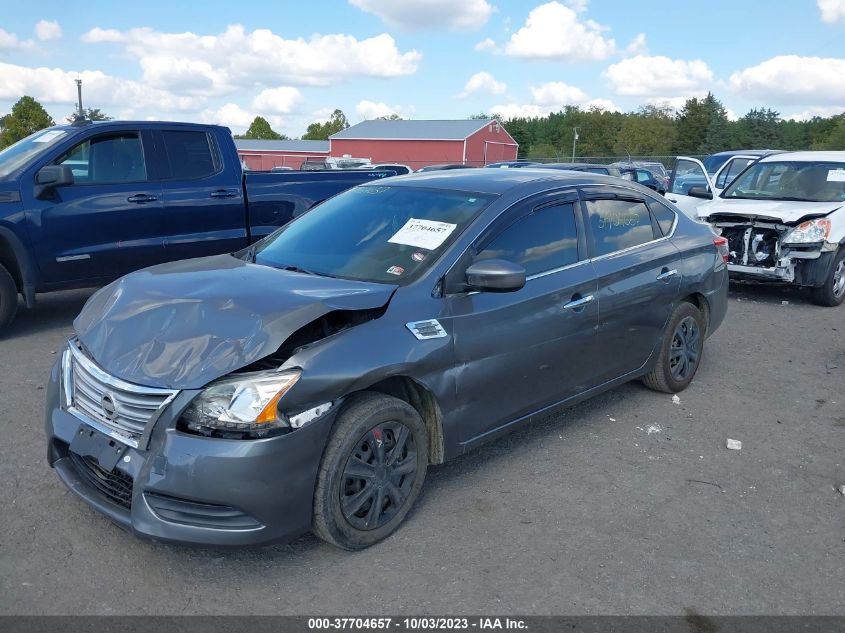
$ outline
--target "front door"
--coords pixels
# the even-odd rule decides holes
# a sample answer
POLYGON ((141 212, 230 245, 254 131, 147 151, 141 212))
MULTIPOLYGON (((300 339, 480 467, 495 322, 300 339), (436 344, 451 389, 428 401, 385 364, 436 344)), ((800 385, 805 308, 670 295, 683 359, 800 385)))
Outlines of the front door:
POLYGON ((598 312, 595 276, 579 245, 579 222, 576 218, 575 198, 573 194, 561 199, 527 204, 502 218, 498 226, 478 243, 473 261, 492 258, 503 259, 522 265, 526 269, 527 281, 521 290, 508 293, 483 292, 458 294, 449 298, 458 370, 456 376, 457 400, 465 413, 461 441, 467 442, 536 410, 560 401, 589 387, 594 380, 592 356, 598 312))
POLYGON ((150 179, 145 159, 151 143, 147 134, 139 131, 121 131, 90 136, 56 159, 52 163, 69 165, 74 175, 74 184, 58 187, 33 203, 33 226, 40 239, 35 240, 39 266, 46 284, 112 278, 165 260, 161 211, 161 188, 159 183, 150 179))
POLYGON ((714 188, 713 183, 702 162, 694 158, 679 156, 676 161, 666 198, 680 209, 689 217, 697 220, 699 216, 698 207, 712 200, 714 188), (710 199, 690 196, 689 191, 694 187, 705 189, 710 195, 710 199))

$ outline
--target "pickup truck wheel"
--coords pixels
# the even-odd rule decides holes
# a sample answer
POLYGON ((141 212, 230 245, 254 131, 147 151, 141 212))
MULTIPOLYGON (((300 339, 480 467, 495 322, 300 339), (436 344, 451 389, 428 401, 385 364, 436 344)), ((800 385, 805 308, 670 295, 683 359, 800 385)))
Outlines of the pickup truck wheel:
POLYGON ((18 292, 14 280, 4 266, 0 265, 0 332, 11 323, 16 313, 18 305, 18 292))
POLYGON ((840 246, 836 254, 830 274, 822 286, 811 290, 811 296, 814 303, 821 306, 834 307, 840 305, 845 299, 845 247, 840 246))
POLYGON ((411 508, 419 493, 425 477, 428 460, 428 435, 426 427, 416 410, 404 401, 375 392, 364 392, 352 396, 339 416, 324 453, 315 490, 313 527, 316 536, 343 549, 356 550, 375 544, 395 531, 411 508))
POLYGON ((672 314, 661 346, 656 364, 649 373, 642 378, 642 382, 650 389, 668 393, 678 393, 689 385, 696 373, 701 361, 706 325, 701 311, 694 305, 684 302, 677 307, 672 314))

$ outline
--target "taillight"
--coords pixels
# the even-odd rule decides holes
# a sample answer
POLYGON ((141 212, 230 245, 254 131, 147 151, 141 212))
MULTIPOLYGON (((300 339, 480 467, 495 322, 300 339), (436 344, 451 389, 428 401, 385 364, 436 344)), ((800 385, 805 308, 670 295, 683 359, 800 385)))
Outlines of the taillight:
POLYGON ((728 240, 724 237, 715 237, 713 242, 723 259, 724 263, 729 263, 729 257, 728 240))

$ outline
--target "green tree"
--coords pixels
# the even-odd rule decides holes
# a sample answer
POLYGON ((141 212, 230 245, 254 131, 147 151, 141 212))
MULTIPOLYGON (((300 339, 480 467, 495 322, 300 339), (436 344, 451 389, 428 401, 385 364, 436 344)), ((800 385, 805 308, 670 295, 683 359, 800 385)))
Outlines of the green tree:
POLYGON ((768 108, 761 108, 751 110, 734 124, 733 143, 735 147, 760 149, 767 148, 777 148, 782 146, 782 132, 780 114, 768 108))
POLYGON ((722 103, 709 92, 703 99, 692 98, 687 100, 677 120, 677 139, 676 152, 681 153, 706 154, 727 149, 730 144, 730 130, 726 111, 722 103))
POLYGON ((245 133, 242 135, 236 135, 235 138, 244 139, 269 140, 287 140, 286 136, 274 131, 267 120, 260 116, 256 116, 245 133))
POLYGON ((633 156, 643 156, 654 155, 665 156, 670 154, 676 142, 677 134, 673 114, 671 108, 662 108, 655 105, 642 106, 638 112, 625 116, 616 138, 614 149, 617 154, 629 154, 633 156))
POLYGON ((23 96, 13 107, 11 113, 0 118, 0 148, 10 145, 39 130, 55 125, 54 121, 39 102, 30 96, 23 96))
POLYGON ((309 125, 305 133, 302 137, 303 140, 327 140, 332 135, 350 126, 344 113, 339 109, 335 109, 328 121, 324 122, 316 122, 309 125))
POLYGON ((391 113, 390 115, 380 116, 381 117, 376 117, 376 120, 403 120, 403 117, 395 113, 391 113))
POLYGON ((85 108, 85 117, 92 121, 108 121, 114 118, 104 113, 98 108, 85 108))
POLYGON ((839 120, 831 130, 829 135, 825 139, 817 141, 812 145, 812 149, 817 150, 845 150, 845 114, 834 117, 839 120))
POLYGON ((532 160, 541 159, 558 159, 558 151, 553 145, 546 143, 539 143, 537 144, 531 145, 527 152, 527 158, 532 160))

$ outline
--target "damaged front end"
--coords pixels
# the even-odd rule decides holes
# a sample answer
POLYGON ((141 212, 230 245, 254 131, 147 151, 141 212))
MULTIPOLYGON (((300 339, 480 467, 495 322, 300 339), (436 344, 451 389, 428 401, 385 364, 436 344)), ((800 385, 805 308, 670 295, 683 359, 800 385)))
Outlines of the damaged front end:
POLYGON ((797 223, 786 223, 774 218, 731 215, 712 215, 708 220, 718 234, 727 239, 729 252, 728 269, 733 278, 752 281, 784 283, 812 287, 820 286, 826 278, 828 261, 838 247, 837 243, 827 241, 830 231, 830 221, 825 218, 814 218, 797 223))

